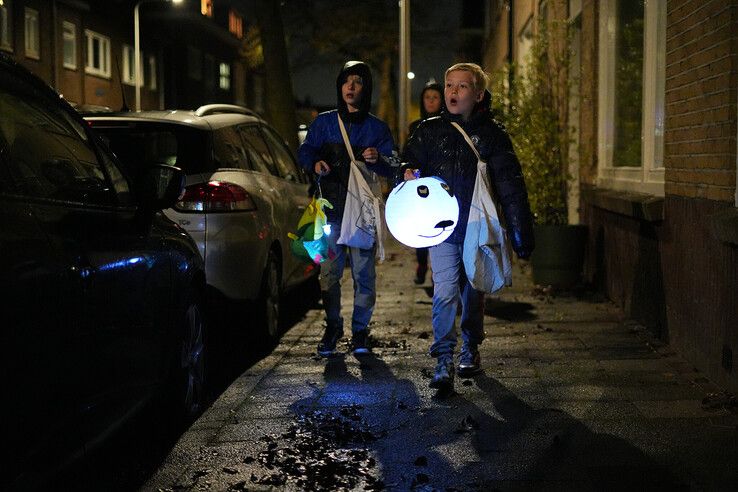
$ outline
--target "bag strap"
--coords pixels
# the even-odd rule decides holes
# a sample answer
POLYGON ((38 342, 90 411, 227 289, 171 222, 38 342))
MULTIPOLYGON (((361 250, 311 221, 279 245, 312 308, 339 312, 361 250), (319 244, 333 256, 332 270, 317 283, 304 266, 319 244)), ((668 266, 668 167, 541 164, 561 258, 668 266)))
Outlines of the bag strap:
POLYGON ((356 162, 356 161, 345 127, 339 113, 337 112, 338 123, 343 139, 346 148, 349 156, 352 162, 356 162))
POLYGON ((473 151, 476 156, 478 161, 481 161, 481 158, 478 152, 473 143, 468 135, 459 124, 455 122, 451 122, 451 123, 462 135, 466 141, 473 151))

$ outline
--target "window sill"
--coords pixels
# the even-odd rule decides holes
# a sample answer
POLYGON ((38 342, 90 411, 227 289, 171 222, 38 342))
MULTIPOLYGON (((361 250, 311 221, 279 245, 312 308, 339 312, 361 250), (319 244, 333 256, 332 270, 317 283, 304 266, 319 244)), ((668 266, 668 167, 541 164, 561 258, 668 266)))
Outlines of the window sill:
POLYGON ((738 208, 732 207, 719 212, 708 217, 710 230, 713 237, 718 240, 738 247, 738 208))
POLYGON ((617 191, 590 187, 581 191, 583 200, 595 207, 646 222, 656 222, 663 221, 664 217, 664 198, 648 194, 623 191, 617 191))

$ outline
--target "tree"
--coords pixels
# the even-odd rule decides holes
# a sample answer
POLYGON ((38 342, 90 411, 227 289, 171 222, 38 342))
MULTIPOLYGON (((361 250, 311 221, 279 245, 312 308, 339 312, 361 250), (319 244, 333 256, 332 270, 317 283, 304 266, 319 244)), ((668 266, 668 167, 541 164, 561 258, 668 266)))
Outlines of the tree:
POLYGON ((296 151, 298 146, 297 127, 294 98, 289 67, 280 3, 272 0, 257 0, 252 3, 259 28, 263 52, 264 66, 266 78, 265 90, 267 119, 286 140, 291 149, 296 151))

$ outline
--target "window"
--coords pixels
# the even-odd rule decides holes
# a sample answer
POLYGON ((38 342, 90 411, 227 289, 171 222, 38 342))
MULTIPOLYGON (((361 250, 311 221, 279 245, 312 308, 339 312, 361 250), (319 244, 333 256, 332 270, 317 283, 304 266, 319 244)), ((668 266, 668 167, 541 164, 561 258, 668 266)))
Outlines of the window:
POLYGON ((213 4, 212 0, 201 0, 201 11, 202 15, 213 18, 213 4))
POLYGON ((202 52, 198 49, 188 45, 187 52, 187 57, 188 75, 190 79, 197 80, 202 80, 202 52))
POLYGON ((135 86, 136 82, 135 59, 135 50, 131 46, 124 44, 122 48, 122 82, 126 84, 135 86))
POLYGON ((151 90, 157 90, 157 70, 156 55, 148 55, 148 88, 151 90))
POLYGON ((243 23, 242 16, 237 12, 233 10, 229 10, 229 31, 235 36, 239 39, 243 39, 243 23))
POLYGON ((12 0, 2 0, 0 3, 0 49, 11 51, 13 47, 12 40, 13 40, 12 31, 12 0))
POLYGON ((62 24, 63 48, 63 67, 69 69, 76 70, 77 66, 77 29, 75 24, 67 21, 63 21, 62 24))
POLYGON ((25 29, 24 33, 25 47, 25 56, 36 60, 40 59, 40 44, 39 21, 39 15, 38 11, 29 8, 25 8, 25 29))
POLYGON ((598 152, 600 165, 598 182, 602 187, 653 194, 663 196, 664 179, 663 156, 666 5, 664 1, 646 2, 642 0, 607 0, 602 2, 600 17, 600 39, 599 108, 598 152))
POLYGON ((107 37, 90 30, 86 30, 85 33, 87 44, 87 56, 85 69, 86 73, 100 76, 110 78, 110 39, 107 37))
POLYGON ((219 74, 220 72, 220 80, 219 85, 220 89, 226 90, 230 90, 230 65, 226 63, 220 63, 219 74))
POLYGON ((259 130, 256 126, 246 126, 239 128, 249 153, 253 153, 259 158, 255 160, 256 170, 274 175, 275 176, 281 176, 272 159, 271 154, 259 130))
POLYGON ((251 169, 249 162, 249 157, 244 149, 242 141, 234 127, 225 127, 214 132, 213 137, 213 152, 217 167, 222 168, 251 169))
POLYGON ((291 181, 298 182, 302 182, 302 174, 296 164, 293 156, 281 138, 270 128, 262 127, 263 133, 265 134, 266 140, 272 152, 273 157, 280 174, 280 176, 291 181))
MULTIPOLYGON (((26 88, 25 84, 13 82, 0 90, 0 112, 3 116, 0 126, 0 140, 7 142, 8 170, 15 189, 22 195, 50 200, 88 204, 113 205, 119 203, 112 185, 98 159, 95 146, 88 136, 86 127, 78 120, 61 108, 56 101, 39 98, 33 90, 26 88)), ((127 192, 126 182, 118 182, 121 193, 127 192)))

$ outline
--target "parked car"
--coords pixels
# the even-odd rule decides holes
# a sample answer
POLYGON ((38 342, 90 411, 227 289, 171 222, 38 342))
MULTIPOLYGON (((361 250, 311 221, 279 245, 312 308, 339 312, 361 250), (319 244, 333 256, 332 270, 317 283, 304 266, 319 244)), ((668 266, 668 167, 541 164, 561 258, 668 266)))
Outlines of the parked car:
POLYGON ((317 269, 301 261, 290 252, 287 233, 293 231, 309 202, 309 179, 297 165, 292 153, 278 134, 256 114, 244 107, 224 104, 211 104, 192 111, 180 110, 92 115, 86 118, 96 132, 100 133, 118 157, 136 174, 153 164, 173 165, 183 169, 187 175, 185 195, 164 213, 181 226, 194 238, 204 258, 210 301, 223 301, 245 307, 256 306, 257 319, 242 317, 245 329, 253 333, 258 329, 269 340, 279 336, 280 301, 284 292, 316 277, 317 269))
POLYGON ((204 264, 196 245, 183 229, 160 213, 173 205, 184 188, 184 173, 175 167, 160 165, 145 170, 134 183, 85 122, 58 94, 7 56, 0 54, 0 254, 2 377, 5 385, 0 413, 4 461, 0 489, 32 488, 101 442, 149 402, 171 404, 179 417, 192 418, 203 406, 205 363, 205 327, 201 313, 205 282, 204 264))

